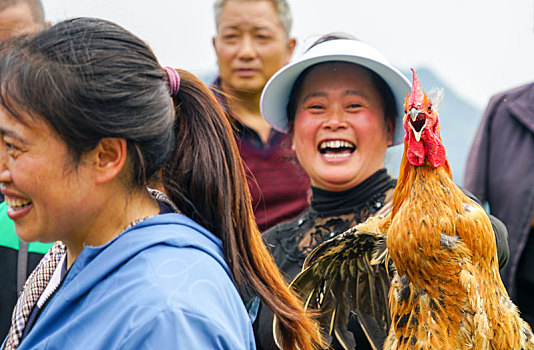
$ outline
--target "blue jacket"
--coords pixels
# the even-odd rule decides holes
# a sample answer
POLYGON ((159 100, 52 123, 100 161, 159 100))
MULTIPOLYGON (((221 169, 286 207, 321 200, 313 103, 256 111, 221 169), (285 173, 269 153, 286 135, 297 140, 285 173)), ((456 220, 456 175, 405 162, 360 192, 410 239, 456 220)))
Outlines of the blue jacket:
POLYGON ((178 214, 165 214, 150 218, 128 230, 104 246, 96 247, 85 247, 69 271, 60 288, 45 307, 31 330, 18 349, 188 349, 256 349, 251 322, 222 253, 221 240, 185 216, 178 214))

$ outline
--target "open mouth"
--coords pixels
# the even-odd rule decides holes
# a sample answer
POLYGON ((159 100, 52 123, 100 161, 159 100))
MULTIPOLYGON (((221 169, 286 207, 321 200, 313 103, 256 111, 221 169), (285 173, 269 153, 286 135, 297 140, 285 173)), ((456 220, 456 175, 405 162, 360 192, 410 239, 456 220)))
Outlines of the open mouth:
POLYGON ((426 119, 423 113, 419 113, 415 118, 416 119, 412 118, 409 120, 410 126, 411 128, 414 133, 416 140, 418 143, 420 141, 421 135, 426 125, 426 119))
POLYGON ((356 146, 352 143, 348 141, 340 140, 330 140, 328 141, 324 141, 320 143, 318 149, 321 154, 328 158, 338 158, 350 156, 356 149, 356 146))
POLYGON ((16 210, 20 210, 25 208, 32 204, 32 201, 27 199, 16 199, 5 197, 5 202, 11 209, 16 210))

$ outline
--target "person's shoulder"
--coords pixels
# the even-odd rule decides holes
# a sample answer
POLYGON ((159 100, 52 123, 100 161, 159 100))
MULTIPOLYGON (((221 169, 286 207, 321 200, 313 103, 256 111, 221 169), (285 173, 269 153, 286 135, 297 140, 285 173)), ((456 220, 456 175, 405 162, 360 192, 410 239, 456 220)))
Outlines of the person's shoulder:
POLYGON ((534 91, 534 82, 532 82, 506 90, 503 91, 495 95, 496 96, 513 97, 511 98, 515 97, 525 94, 523 93, 528 93, 534 91))
POLYGON ((513 118, 521 122, 521 124, 533 128, 532 118, 534 117, 534 104, 531 102, 534 101, 534 83, 530 83, 508 90, 507 90, 493 96, 489 102, 485 113, 485 117, 490 120, 500 120, 506 124, 509 118, 513 118))
POLYGON ((198 247, 207 251, 216 250, 219 256, 222 254, 222 243, 220 239, 201 225, 185 215, 176 213, 167 213, 158 215, 150 218, 133 227, 129 233, 122 238, 127 241, 137 240, 141 241, 140 246, 144 248, 143 243, 147 246, 151 246, 157 243, 164 243, 170 246, 181 247, 198 247))
POLYGON ((134 258, 137 262, 131 262, 132 268, 127 271, 120 271, 125 275, 133 276, 127 287, 123 292, 131 298, 136 300, 135 305, 151 305, 155 308, 164 309, 171 307, 176 310, 201 317, 201 315, 225 318, 224 312, 241 313, 246 317, 246 311, 231 274, 228 269, 210 254, 197 247, 176 247, 169 245, 161 244, 141 252, 134 258))
POLYGON ((499 105, 512 102, 521 99, 525 98, 525 96, 532 96, 534 93, 534 82, 526 84, 514 88, 502 91, 492 96, 490 99, 489 105, 499 105))
MULTIPOLYGON (((175 246, 168 244, 159 244, 139 253, 139 258, 148 263, 151 268, 146 270, 147 278, 151 281, 160 285, 163 289, 176 290, 176 279, 180 280, 182 284, 206 283, 218 293, 221 288, 225 288, 233 285, 232 277, 226 264, 221 262, 218 256, 213 256, 209 250, 205 249, 201 246, 175 246)), ((192 293, 190 297, 196 297, 196 293, 192 293)))
POLYGON ((133 316, 125 316, 137 327, 129 330, 122 340, 120 348, 133 349, 146 348, 148 344, 153 348, 167 348, 171 347, 193 349, 227 348, 232 349, 248 349, 254 340, 249 316, 235 286, 228 282, 221 283, 217 273, 206 273, 211 267, 202 263, 189 263, 185 266, 178 266, 167 261, 162 263, 169 265, 169 269, 160 266, 153 271, 157 277, 145 285, 143 290, 137 293, 127 292, 128 304, 122 312, 133 316), (160 283, 162 278, 172 280, 172 285, 160 283), (172 270, 171 266, 183 268, 187 271, 172 270), (201 269, 193 269, 196 264, 201 269))
POLYGON ((113 245, 113 252, 121 256, 120 261, 125 264, 120 268, 125 272, 127 268, 132 274, 138 277, 137 284, 141 285, 145 283, 158 286, 158 293, 179 294, 181 299, 194 298, 202 293, 191 293, 192 285, 204 284, 206 293, 223 296, 226 289, 235 289, 232 275, 222 251, 222 243, 220 239, 192 220, 182 215, 176 214, 163 214, 146 220, 122 235, 113 245), (183 285, 188 288, 178 288, 183 285))
POLYGON ((270 228, 262 233, 262 237, 267 244, 273 244, 278 241, 283 237, 287 237, 294 234, 298 231, 299 223, 303 221, 309 210, 309 207, 306 210, 293 219, 286 221, 280 223, 270 228))
POLYGON ((270 228, 262 233, 262 237, 264 241, 270 250, 269 245, 272 244, 278 241, 278 238, 283 230, 282 229, 282 225, 286 223, 280 223, 270 228))

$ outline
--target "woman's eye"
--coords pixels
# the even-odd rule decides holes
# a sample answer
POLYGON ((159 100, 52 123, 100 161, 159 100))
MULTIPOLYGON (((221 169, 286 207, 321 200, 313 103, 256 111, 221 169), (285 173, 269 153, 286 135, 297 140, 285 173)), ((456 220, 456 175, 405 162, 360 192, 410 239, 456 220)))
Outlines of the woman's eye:
POLYGON ((15 152, 19 150, 19 148, 8 142, 6 142, 4 141, 5 148, 8 154, 12 155, 15 152))
POLYGON ((356 109, 361 107, 361 105, 356 103, 352 104, 349 104, 348 107, 350 109, 356 109))
POLYGON ((307 109, 312 111, 315 112, 321 111, 325 109, 324 108, 322 105, 316 104, 312 104, 308 106, 307 109))

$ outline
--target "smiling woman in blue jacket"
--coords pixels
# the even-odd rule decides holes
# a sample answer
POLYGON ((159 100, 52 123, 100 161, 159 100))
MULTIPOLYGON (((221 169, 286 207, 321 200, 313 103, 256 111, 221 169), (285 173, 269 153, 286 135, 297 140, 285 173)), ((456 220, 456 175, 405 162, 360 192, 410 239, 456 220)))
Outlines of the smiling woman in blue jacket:
POLYGON ((290 293, 266 249, 254 221, 246 179, 229 123, 213 96, 201 82, 186 71, 160 67, 155 57, 146 44, 119 26, 103 20, 80 18, 59 23, 36 35, 8 45, 0 58, 0 186, 17 234, 24 241, 56 242, 28 279, 15 308, 12 325, 3 347, 9 349, 249 349, 255 348, 251 322, 256 295, 279 317, 284 348, 309 349, 320 340, 315 323, 304 314, 297 297, 290 293), (147 190, 150 183, 163 191, 147 190))

